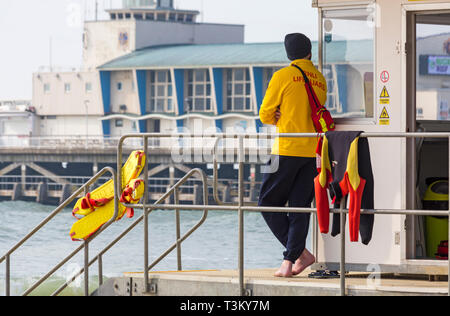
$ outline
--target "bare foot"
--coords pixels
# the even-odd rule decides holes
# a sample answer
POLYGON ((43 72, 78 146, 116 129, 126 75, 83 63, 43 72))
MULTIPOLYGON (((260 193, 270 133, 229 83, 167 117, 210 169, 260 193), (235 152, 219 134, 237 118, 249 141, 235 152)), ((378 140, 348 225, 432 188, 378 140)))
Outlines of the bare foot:
POLYGON ((315 258, 306 248, 301 255, 296 261, 292 269, 292 273, 293 275, 297 275, 304 271, 304 270, 315 262, 315 258))
POLYGON ((288 261, 289 260, 284 260, 280 268, 274 275, 276 277, 284 277, 289 278, 287 277, 292 277, 292 262, 288 261))

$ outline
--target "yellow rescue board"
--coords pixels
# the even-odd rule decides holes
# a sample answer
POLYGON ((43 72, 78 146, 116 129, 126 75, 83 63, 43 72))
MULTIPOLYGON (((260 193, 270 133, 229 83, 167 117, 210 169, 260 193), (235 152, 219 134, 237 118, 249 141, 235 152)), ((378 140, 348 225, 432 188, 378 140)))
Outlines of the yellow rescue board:
MULTIPOLYGON (((81 215, 86 216, 98 208, 104 206, 114 198, 114 183, 112 179, 90 193, 86 196, 78 200, 75 205, 72 212, 73 215, 81 215)), ((130 181, 137 178, 142 171, 145 165, 146 158, 143 151, 133 151, 122 168, 122 184, 121 189, 123 190, 130 181)))
MULTIPOLYGON (((86 240, 96 232, 114 216, 114 200, 112 200, 103 206, 98 208, 73 224, 70 233, 71 240, 86 240)), ((143 180, 139 179, 134 179, 127 185, 121 197, 120 202, 130 204, 137 204, 144 194, 145 188, 145 184, 143 180)), ((134 213, 133 209, 128 209, 119 202, 119 212, 115 220, 117 221, 121 219, 127 211, 128 217, 132 217, 134 213)))

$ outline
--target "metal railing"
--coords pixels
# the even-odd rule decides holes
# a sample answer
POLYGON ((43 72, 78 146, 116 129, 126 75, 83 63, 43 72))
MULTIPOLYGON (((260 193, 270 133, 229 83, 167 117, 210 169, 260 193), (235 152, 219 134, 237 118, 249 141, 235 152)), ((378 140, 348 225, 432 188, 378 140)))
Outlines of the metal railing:
POLYGON ((114 183, 114 190, 115 194, 114 203, 114 214, 110 220, 98 231, 58 264, 53 268, 44 276, 23 293, 24 296, 28 295, 58 270, 67 262, 82 250, 84 249, 85 283, 85 294, 89 293, 88 270, 89 247, 89 242, 94 239, 111 224, 114 222, 117 217, 118 213, 119 200, 117 196, 116 173, 114 169, 109 167, 105 167, 100 171, 86 183, 77 190, 64 202, 59 206, 39 224, 28 234, 16 244, 0 258, 0 264, 4 261, 6 262, 5 284, 6 296, 10 296, 10 280, 11 272, 10 268, 11 264, 11 255, 23 245, 28 240, 32 237, 42 228, 69 205, 72 201, 76 199, 80 194, 88 192, 90 186, 95 183, 98 178, 109 172, 114 183))
MULTIPOLYGON (((239 144, 238 149, 238 162, 239 166, 238 177, 238 204, 224 203, 218 199, 217 188, 217 160, 215 156, 214 161, 214 197, 218 205, 180 205, 176 203, 172 205, 164 205, 156 203, 152 205, 145 203, 134 205, 132 207, 144 210, 145 225, 147 226, 148 213, 156 209, 165 210, 198 210, 207 211, 220 210, 235 211, 238 213, 238 264, 239 286, 239 295, 244 296, 246 292, 244 280, 244 212, 273 212, 306 213, 317 214, 317 208, 269 207, 259 207, 244 203, 244 162, 245 158, 244 139, 257 138, 261 137, 265 138, 286 137, 292 138, 311 137, 323 137, 323 135, 312 133, 291 133, 271 135, 251 134, 243 134, 229 135, 225 134, 201 135, 185 133, 177 136, 190 138, 201 137, 215 137, 214 153, 220 139, 228 137, 237 139, 239 144)), ((340 295, 346 296, 345 229, 345 221, 348 210, 344 209, 346 203, 342 199, 339 210, 333 209, 329 212, 333 214, 340 214, 340 295)), ((362 133, 359 137, 372 138, 443 138, 448 140, 450 145, 450 133, 362 133)), ((409 215, 442 216, 443 211, 416 210, 379 209, 375 210, 361 210, 361 214, 392 215, 409 215)), ((149 138, 158 137, 158 138, 169 137, 174 137, 174 134, 150 133, 145 134, 133 134, 123 136, 119 142, 118 147, 118 166, 120 166, 122 161, 122 145, 125 140, 129 138, 142 138, 144 142, 144 148, 149 138)), ((148 264, 148 233, 146 228, 144 228, 144 280, 146 290, 148 286, 148 274, 151 267, 148 264)), ((450 297, 450 279, 448 282, 448 294, 450 297)), ((121 174, 118 172, 118 179, 120 183, 121 174)), ((450 220, 450 207, 447 213, 450 220)), ((449 149, 449 167, 450 165, 450 147, 449 149)), ((450 270, 450 259, 449 261, 449 272, 450 270)))
MULTIPOLYGON (((22 184, 26 186, 34 187, 41 184, 53 185, 57 185, 61 186, 65 184, 69 184, 73 186, 82 186, 93 177, 91 176, 52 176, 51 178, 47 176, 36 176, 4 175, 0 177, 0 189, 12 189, 12 186, 16 184, 22 184)), ((174 183, 180 180, 180 178, 149 177, 148 182, 151 187, 155 189, 154 192, 158 192, 165 193, 170 183, 174 183)), ((190 179, 184 187, 187 189, 192 189, 197 184, 202 180, 190 179)), ((110 177, 101 177, 97 179, 96 184, 100 185, 110 180, 110 177)), ((220 179, 221 182, 230 181, 231 183, 231 180, 220 179)))
MULTIPOLYGON (((102 176, 107 172, 111 172, 111 177, 114 181, 114 214, 108 222, 101 227, 101 229, 87 239, 81 245, 54 267, 45 275, 24 292, 22 295, 26 296, 30 294, 84 248, 84 267, 82 268, 56 290, 51 296, 57 296, 66 288, 80 276, 84 273, 84 292, 85 296, 89 296, 89 267, 96 262, 98 262, 99 286, 103 285, 103 256, 107 252, 143 220, 147 224, 145 230, 148 241, 148 213, 141 216, 89 261, 89 250, 88 245, 114 222, 118 215, 119 203, 119 198, 117 192, 122 191, 118 184, 121 183, 121 176, 116 174, 115 170, 109 167, 103 169, 72 194, 66 201, 59 206, 28 234, 0 258, 0 263, 5 262, 5 282, 6 296, 10 296, 11 266, 11 255, 23 245, 28 240, 48 223, 82 193, 86 194, 91 186, 99 179, 105 180, 102 176)), ((182 270, 181 251, 181 244, 196 230, 205 222, 208 212, 205 210, 201 219, 188 231, 182 237, 180 234, 180 217, 179 210, 176 210, 176 242, 150 265, 150 269, 156 265, 164 258, 175 249, 177 249, 177 262, 178 270, 182 270)), ((174 203, 179 204, 178 194, 183 185, 192 178, 195 173, 201 177, 204 206, 208 204, 208 183, 206 174, 200 169, 192 169, 182 178, 162 195, 155 203, 158 205, 174 194, 174 203)), ((144 168, 144 175, 148 180, 148 163, 144 168)), ((148 185, 146 185, 144 202, 148 199, 148 185)), ((148 154, 148 145, 144 150, 146 157, 148 154)), ((148 266, 148 248, 147 246, 146 257, 148 266)))
MULTIPOLYGON (((68 149, 85 149, 94 148, 98 150, 103 149, 115 149, 121 137, 108 136, 76 135, 46 136, 33 137, 27 136, 16 136, 12 135, 10 136, 0 136, 0 148, 10 148, 25 149, 29 148, 36 149, 53 149, 57 148, 68 149)), ((129 148, 141 147, 142 143, 138 141, 128 143, 125 145, 129 148)), ((157 148, 160 144, 159 140, 154 139, 150 145, 157 148)))
MULTIPOLYGON (((263 137, 267 138, 282 137, 317 137, 317 134, 281 134, 277 135, 243 134, 229 135, 223 134, 207 135, 219 139, 230 137, 238 140, 238 203, 224 203, 220 201, 217 189, 218 183, 217 178, 218 170, 216 156, 214 167, 213 195, 218 205, 208 205, 208 179, 203 171, 199 169, 194 169, 190 171, 153 204, 149 203, 148 185, 145 186, 144 198, 140 204, 123 205, 143 210, 143 214, 124 231, 93 258, 89 262, 88 243, 110 225, 118 215, 115 214, 109 222, 96 234, 77 249, 28 290, 23 295, 29 294, 67 261, 84 248, 85 252, 85 266, 76 275, 57 290, 53 295, 57 295, 83 272, 85 279, 85 295, 89 294, 88 276, 89 266, 98 260, 99 266, 99 284, 103 284, 102 271, 102 258, 105 253, 142 221, 144 222, 144 291, 148 292, 149 280, 149 271, 172 251, 177 249, 177 262, 178 270, 182 270, 181 244, 199 227, 204 223, 207 217, 208 211, 236 211, 238 216, 238 257, 239 295, 246 295, 246 290, 244 280, 244 212, 267 212, 316 213, 318 209, 312 208, 266 207, 258 207, 244 201, 244 166, 245 160, 244 139, 263 137), (155 209, 164 210, 176 210, 176 242, 153 262, 149 264, 149 239, 148 228, 149 214, 155 209), (203 205, 180 205, 178 198, 178 189, 195 174, 199 174, 203 184, 203 205), (179 210, 203 211, 203 215, 199 222, 190 229, 184 236, 180 236, 179 210), (174 204, 161 204, 173 193, 175 197, 174 204)), ((10 296, 10 258, 11 254, 82 192, 95 182, 95 178, 108 171, 112 173, 115 180, 115 212, 118 212, 118 186, 121 182, 121 172, 116 173, 110 168, 105 168, 86 184, 75 192, 68 200, 59 207, 31 232, 1 258, 0 263, 6 260, 6 294, 10 296)), ((345 203, 341 203, 341 208, 330 210, 330 212, 340 214, 341 220, 341 230, 340 243, 341 247, 340 266, 340 295, 346 295, 345 254, 345 216, 348 212, 344 207, 345 203)), ((117 150, 117 170, 121 170, 123 145, 126 139, 133 138, 142 139, 143 149, 147 157, 149 149, 149 139, 154 138, 174 137, 173 134, 149 133, 125 135, 119 139, 117 150)), ((450 133, 363 133, 360 137, 377 138, 446 138, 450 141, 450 133)), ((360 214, 393 215, 442 215, 443 211, 410 210, 384 209, 382 210, 362 210, 360 214)), ((177 137, 203 137, 203 135, 189 134, 178 134, 177 137)), ((143 170, 144 179, 148 179, 148 163, 143 170)), ((447 214, 450 218, 450 208, 447 214)), ((450 280, 449 282, 449 296, 450 294, 450 280)))
MULTIPOLYGON (((83 176, 53 176, 50 178, 47 176, 37 176, 5 175, 0 176, 0 198, 11 198, 17 185, 21 186, 20 197, 37 197, 40 187, 44 184, 46 191, 46 195, 43 202, 49 202, 48 198, 59 199, 66 198, 75 190, 91 179, 91 177, 83 176)), ((231 201, 235 200, 238 194, 236 179, 227 179, 221 178, 219 182, 217 179, 217 185, 208 187, 208 193, 217 195, 219 200, 224 199, 231 201), (222 188, 219 193, 218 187, 222 188)), ((148 180, 149 193, 152 201, 156 201, 160 196, 169 190, 172 185, 180 180, 180 177, 168 178, 151 176, 148 180)), ((201 179, 191 178, 178 188, 181 195, 181 200, 194 202, 199 196, 201 183, 201 179)), ((255 181, 244 181, 246 200, 255 200, 256 192, 260 189, 261 182, 255 181)), ((92 189, 94 189, 110 180, 108 177, 99 177, 92 189)))
MULTIPOLYGON (((102 258, 107 252, 130 232, 143 220, 148 222, 148 219, 146 220, 144 215, 141 215, 111 242, 102 249, 90 262, 86 263, 84 268, 80 269, 76 274, 53 293, 53 296, 60 294, 63 290, 81 275, 93 264, 98 260, 99 272, 99 286, 103 284, 102 258)), ((186 233, 181 238, 180 233, 180 221, 179 210, 176 210, 176 233, 177 239, 176 243, 172 246, 153 262, 149 267, 153 267, 171 252, 175 247, 177 250, 177 260, 178 270, 181 270, 181 243, 185 240, 197 229, 205 222, 207 215, 207 211, 205 211, 202 217, 197 224, 196 224, 186 233)), ((203 194, 207 188, 206 176, 202 170, 198 169, 193 169, 181 179, 154 203, 158 206, 173 194, 175 194, 175 203, 178 203, 177 194, 177 190, 196 173, 200 174, 203 180, 203 194)), ((148 235, 148 230, 144 226, 144 230, 147 230, 147 237, 148 235)))

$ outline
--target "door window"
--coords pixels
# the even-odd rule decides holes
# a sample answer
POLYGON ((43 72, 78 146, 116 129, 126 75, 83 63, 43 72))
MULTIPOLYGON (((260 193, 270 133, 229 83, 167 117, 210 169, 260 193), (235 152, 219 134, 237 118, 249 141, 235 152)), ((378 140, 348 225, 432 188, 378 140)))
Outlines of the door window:
POLYGON ((323 11, 323 70, 328 86, 328 97, 327 106, 335 117, 349 117, 372 118, 374 105, 374 79, 374 37, 375 31, 374 14, 366 8, 359 9, 332 9, 323 11))
MULTIPOLYGON (((417 58, 416 65, 416 116, 417 120, 430 121, 450 121, 450 22, 446 24, 442 24, 436 23, 438 17, 442 17, 445 15, 418 15, 416 29, 416 54, 417 58)), ((447 14, 447 21, 450 21, 450 14, 447 14)))

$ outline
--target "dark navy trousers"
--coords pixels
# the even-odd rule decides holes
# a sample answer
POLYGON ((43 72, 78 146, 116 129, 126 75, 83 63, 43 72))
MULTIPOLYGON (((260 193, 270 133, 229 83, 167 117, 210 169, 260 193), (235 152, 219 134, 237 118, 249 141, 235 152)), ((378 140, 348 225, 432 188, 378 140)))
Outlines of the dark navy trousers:
MULTIPOLYGON (((263 177, 263 181, 259 198, 258 206, 269 206, 284 207, 288 203, 289 207, 310 207, 314 196, 314 179, 317 175, 316 162, 315 158, 292 157, 286 156, 272 156, 270 164, 274 165, 274 159, 279 159, 278 164, 278 168, 271 173, 265 173, 263 177)), ((264 219, 275 236, 286 249, 284 253, 284 260, 288 260, 294 263, 305 249, 307 236, 309 231, 310 213, 287 213, 261 212, 264 219)))

